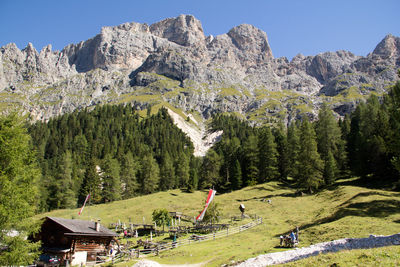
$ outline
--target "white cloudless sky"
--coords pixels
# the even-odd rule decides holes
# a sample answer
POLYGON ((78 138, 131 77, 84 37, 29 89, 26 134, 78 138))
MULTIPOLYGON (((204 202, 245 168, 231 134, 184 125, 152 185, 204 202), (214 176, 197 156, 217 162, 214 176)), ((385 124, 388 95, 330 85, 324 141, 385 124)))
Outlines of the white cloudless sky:
POLYGON ((297 54, 312 55, 328 51, 347 50, 357 55, 366 56, 388 33, 400 37, 400 0, 236 0, 155 0, 149 1, 139 0, 114 0, 110 1, 100 0, 0 0, 0 47, 13 42, 22 50, 30 41, 39 52, 44 46, 51 44, 54 50, 59 50, 71 43, 77 43, 93 37, 100 32, 102 26, 113 26, 128 22, 137 22, 151 24, 166 18, 179 16, 181 14, 191 14, 200 20, 206 35, 217 35, 226 33, 232 28, 243 23, 251 24, 266 32, 274 57, 286 56, 290 59, 297 54))

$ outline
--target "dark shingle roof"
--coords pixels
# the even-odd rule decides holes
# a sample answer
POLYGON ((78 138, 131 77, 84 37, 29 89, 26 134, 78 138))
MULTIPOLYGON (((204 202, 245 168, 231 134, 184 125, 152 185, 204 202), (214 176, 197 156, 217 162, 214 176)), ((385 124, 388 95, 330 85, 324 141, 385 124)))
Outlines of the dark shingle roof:
POLYGON ((47 219, 51 220, 62 226, 70 231, 74 234, 90 235, 97 236, 116 236, 118 235, 114 232, 100 225, 100 230, 96 232, 95 223, 96 222, 90 221, 79 220, 73 219, 68 219, 52 217, 47 217, 47 219))

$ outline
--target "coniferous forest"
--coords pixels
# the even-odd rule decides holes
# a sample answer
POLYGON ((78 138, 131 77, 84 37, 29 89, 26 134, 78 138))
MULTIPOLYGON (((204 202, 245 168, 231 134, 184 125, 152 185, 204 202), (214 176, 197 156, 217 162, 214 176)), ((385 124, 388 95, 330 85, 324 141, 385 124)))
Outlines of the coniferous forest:
POLYGON ((213 117, 208 126, 210 132, 223 129, 223 136, 203 158, 193 157, 193 146, 189 138, 175 126, 166 109, 161 109, 154 115, 141 118, 131 105, 110 106, 100 106, 91 111, 85 110, 63 115, 46 122, 37 122, 29 126, 28 130, 33 140, 42 174, 40 185, 40 210, 78 207, 90 192, 92 203, 102 203, 165 190, 179 188, 189 191, 213 187, 222 193, 273 180, 278 180, 297 187, 304 192, 312 192, 331 185, 340 177, 359 176, 362 183, 384 187, 399 188, 400 168, 400 83, 398 82, 384 97, 372 96, 365 102, 360 103, 354 112, 338 120, 329 106, 322 105, 316 121, 312 122, 305 117, 288 125, 280 124, 272 126, 255 127, 234 116, 218 114, 213 117))

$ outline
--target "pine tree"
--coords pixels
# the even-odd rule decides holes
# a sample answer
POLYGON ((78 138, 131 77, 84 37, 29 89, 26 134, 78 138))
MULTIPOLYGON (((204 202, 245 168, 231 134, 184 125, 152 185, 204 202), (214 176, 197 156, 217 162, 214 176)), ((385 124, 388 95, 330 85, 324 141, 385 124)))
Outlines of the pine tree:
POLYGON ((180 153, 180 154, 176 162, 175 163, 175 169, 176 177, 178 184, 177 184, 179 188, 187 188, 189 180, 190 175, 189 172, 189 159, 185 153, 180 153))
POLYGON ((125 199, 133 197, 136 193, 139 187, 139 185, 137 181, 138 172, 140 168, 138 160, 134 158, 131 152, 129 151, 128 153, 123 156, 122 164, 121 169, 121 173, 120 175, 123 189, 122 198, 125 199))
POLYGON ((164 152, 161 160, 160 171, 160 190, 168 190, 176 187, 176 183, 175 169, 174 166, 173 161, 170 156, 168 152, 164 152))
POLYGON ((253 135, 251 135, 245 142, 243 145, 244 169, 245 176, 244 181, 245 179, 245 184, 249 186, 254 185, 256 184, 258 179, 259 173, 258 166, 259 162, 258 153, 259 153, 258 146, 258 141, 257 136, 253 135))
POLYGON ((24 121, 15 114, 12 114, 6 117, 0 116, 0 244, 1 248, 0 257, 0 266, 23 265, 28 265, 37 257, 39 244, 32 243, 25 238, 38 229, 31 218, 35 213, 38 202, 38 191, 37 184, 40 177, 40 171, 36 162, 33 148, 31 146, 31 139, 23 125, 24 121), (18 231, 18 235, 15 236, 8 234, 13 231, 18 231))
POLYGON ((349 160, 349 166, 352 171, 355 175, 359 175, 363 177, 367 174, 365 164, 366 150, 364 145, 365 143, 364 137, 361 129, 362 125, 362 117, 364 116, 365 104, 361 102, 356 108, 356 109, 351 115, 350 131, 348 136, 347 145, 348 154, 349 160))
POLYGON ((231 173, 232 179, 231 177, 232 188, 235 190, 242 188, 242 173, 240 164, 238 159, 236 159, 231 171, 231 173))
POLYGON ((190 161, 190 176, 188 186, 187 188, 188 192, 193 192, 198 189, 199 181, 199 172, 201 165, 201 159, 193 156, 192 157, 190 161))
POLYGON ((148 194, 156 192, 158 188, 159 184, 160 177, 159 176, 159 167, 156 161, 152 155, 152 154, 148 153, 146 154, 145 154, 141 161, 140 167, 141 166, 139 174, 140 187, 139 189, 142 194, 148 194))
POLYGON ((103 161, 101 177, 102 177, 102 202, 109 202, 121 199, 121 190, 120 169, 120 165, 116 159, 112 158, 111 154, 107 154, 103 161))
MULTIPOLYGON (((395 86, 391 89, 388 95, 385 100, 388 106, 388 111, 390 115, 390 132, 389 139, 387 142, 387 146, 391 155, 391 162, 393 166, 397 171, 398 180, 400 183, 400 82, 397 82, 395 86)), ((398 73, 400 78, 400 70, 398 73)))
POLYGON ((318 151, 325 165, 329 164, 330 165, 324 168, 329 170, 328 174, 324 172, 324 177, 325 184, 331 184, 333 183, 338 172, 337 166, 337 162, 344 162, 344 159, 338 157, 343 157, 343 153, 339 150, 343 150, 343 142, 340 128, 335 119, 332 112, 327 104, 323 104, 319 112, 318 116, 318 120, 316 123, 316 133, 318 145, 318 151), (333 162, 328 162, 332 160, 331 156, 333 156, 333 162), (325 176, 329 174, 329 177, 325 176))
POLYGON ((329 151, 326 159, 324 162, 324 166, 323 177, 326 185, 332 185, 335 180, 337 172, 336 162, 331 151, 329 151))
POLYGON ((293 123, 289 125, 287 132, 287 142, 288 164, 288 175, 292 177, 296 177, 298 174, 297 165, 298 167, 298 158, 300 151, 300 146, 299 131, 298 127, 296 123, 293 123))
POLYGON ((274 129, 274 134, 277 146, 278 158, 278 171, 280 174, 280 179, 286 181, 289 174, 290 167, 289 164, 289 156, 288 147, 287 134, 285 131, 284 126, 280 123, 279 127, 274 129))
POLYGON ((258 147, 259 151, 259 182, 261 183, 278 178, 279 174, 278 169, 278 154, 276 146, 275 139, 269 127, 264 127, 261 131, 259 138, 259 143, 258 147))
POLYGON ((220 180, 221 180, 219 172, 220 172, 221 164, 221 159, 220 155, 211 148, 207 152, 206 156, 204 157, 201 169, 201 179, 200 184, 201 188, 210 188, 215 185, 219 184, 220 180))
POLYGON ((312 189, 317 189, 323 183, 322 177, 323 167, 323 163, 317 150, 316 134, 312 126, 306 118, 301 124, 300 133, 300 150, 298 158, 297 171, 297 175, 296 179, 299 186, 308 190, 312 193, 312 189))
POLYGON ((97 167, 95 159, 94 160, 93 158, 89 160, 89 164, 86 169, 81 187, 80 189, 78 201, 79 201, 79 204, 83 204, 84 201, 87 195, 90 194, 90 199, 92 203, 101 203, 101 182, 100 177, 97 171, 97 167))

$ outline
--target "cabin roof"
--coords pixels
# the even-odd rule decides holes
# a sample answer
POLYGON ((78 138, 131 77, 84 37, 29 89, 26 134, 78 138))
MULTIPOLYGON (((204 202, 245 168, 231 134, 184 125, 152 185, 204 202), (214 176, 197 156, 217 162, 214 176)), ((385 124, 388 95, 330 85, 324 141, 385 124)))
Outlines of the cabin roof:
POLYGON ((70 231, 69 235, 75 235, 98 236, 116 236, 118 235, 114 232, 106 228, 101 225, 99 231, 96 231, 95 222, 91 221, 80 220, 72 219, 68 219, 53 217, 47 217, 47 219, 52 221, 62 226, 70 231))

